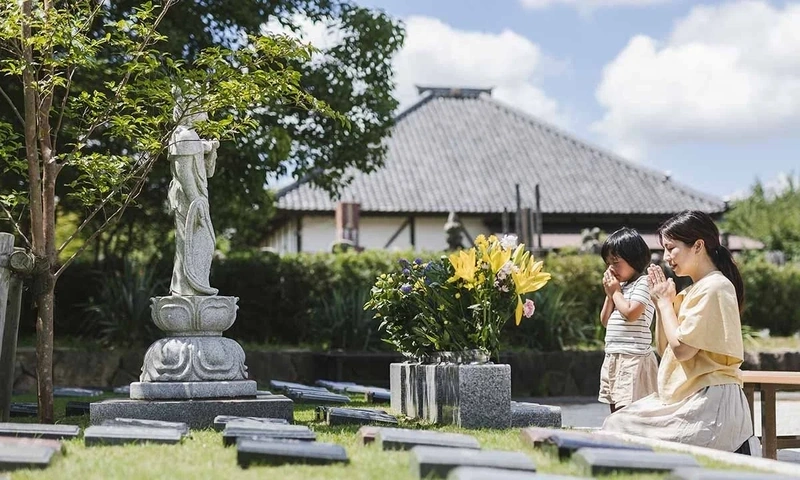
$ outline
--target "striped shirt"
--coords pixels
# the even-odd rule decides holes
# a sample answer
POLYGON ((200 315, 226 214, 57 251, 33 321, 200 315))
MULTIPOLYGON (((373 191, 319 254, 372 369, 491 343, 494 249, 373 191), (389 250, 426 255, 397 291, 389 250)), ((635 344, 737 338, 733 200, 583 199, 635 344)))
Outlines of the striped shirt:
POLYGON ((646 275, 642 275, 638 279, 623 283, 620 287, 625 300, 638 302, 645 305, 645 309, 641 316, 635 321, 627 321, 617 308, 614 309, 607 323, 607 328, 605 338, 605 353, 620 353, 638 355, 648 355, 652 350, 652 334, 650 328, 654 315, 655 308, 649 293, 646 275))

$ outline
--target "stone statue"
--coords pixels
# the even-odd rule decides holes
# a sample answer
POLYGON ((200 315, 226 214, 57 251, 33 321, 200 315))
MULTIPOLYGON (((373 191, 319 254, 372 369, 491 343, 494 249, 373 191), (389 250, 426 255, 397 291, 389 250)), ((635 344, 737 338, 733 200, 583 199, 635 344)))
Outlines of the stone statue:
POLYGON ((448 245, 448 250, 455 250, 463 248, 462 236, 463 232, 463 228, 456 212, 451 211, 448 216, 448 218, 444 226, 444 230, 446 235, 446 241, 448 245))
POLYGON ((198 112, 184 100, 179 89, 172 89, 176 99, 174 114, 177 126, 170 138, 168 153, 172 177, 168 193, 169 210, 175 216, 176 250, 169 296, 151 298, 152 321, 168 335, 154 342, 145 354, 140 381, 131 384, 131 398, 144 400, 186 398, 225 398, 256 395, 256 382, 247 379, 244 351, 236 341, 221 335, 235 323, 238 297, 217 295, 218 290, 209 286, 209 277, 215 246, 215 235, 209 211, 208 180, 214 174, 219 141, 202 139, 193 128, 196 122, 207 119, 206 112, 198 112))
POLYGON ((215 249, 215 235, 209 211, 207 179, 214 175, 219 140, 202 140, 193 127, 195 123, 207 119, 207 114, 203 112, 193 113, 184 103, 179 90, 173 90, 176 97, 176 105, 174 111, 175 120, 178 124, 170 139, 168 151, 172 180, 169 187, 168 198, 170 212, 175 215, 176 237, 176 250, 171 283, 171 292, 175 295, 215 295, 218 290, 209 286, 209 278, 211 263, 215 249))

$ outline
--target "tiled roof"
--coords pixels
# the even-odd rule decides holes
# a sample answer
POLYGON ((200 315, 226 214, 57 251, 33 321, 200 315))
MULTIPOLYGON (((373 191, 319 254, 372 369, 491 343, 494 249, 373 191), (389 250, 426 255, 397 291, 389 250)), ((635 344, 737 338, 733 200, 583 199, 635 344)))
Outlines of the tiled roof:
MULTIPOLYGON (((362 212, 442 213, 452 211, 463 213, 498 213, 516 208, 515 183, 520 183, 522 207, 534 207, 534 187, 540 183, 542 213, 563 213, 582 214, 670 214, 686 209, 699 209, 714 214, 725 210, 723 200, 696 191, 672 181, 662 173, 645 168, 588 144, 550 125, 495 100, 484 90, 428 89, 427 96, 399 115, 387 142, 388 152, 384 167, 370 174, 355 172, 353 181, 343 192, 341 199, 360 203, 362 212)), ((279 192, 278 208, 282 210, 305 211, 326 211, 334 209, 335 204, 326 193, 299 181, 279 192)))

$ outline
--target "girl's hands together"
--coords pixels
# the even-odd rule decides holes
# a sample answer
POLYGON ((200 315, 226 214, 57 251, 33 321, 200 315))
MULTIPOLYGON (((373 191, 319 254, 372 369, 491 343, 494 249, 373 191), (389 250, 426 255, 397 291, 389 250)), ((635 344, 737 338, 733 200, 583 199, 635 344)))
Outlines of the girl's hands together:
POLYGON ((614 293, 621 290, 621 287, 619 282, 616 278, 611 272, 611 267, 608 267, 605 271, 603 275, 603 287, 606 294, 610 298, 612 298, 614 293))

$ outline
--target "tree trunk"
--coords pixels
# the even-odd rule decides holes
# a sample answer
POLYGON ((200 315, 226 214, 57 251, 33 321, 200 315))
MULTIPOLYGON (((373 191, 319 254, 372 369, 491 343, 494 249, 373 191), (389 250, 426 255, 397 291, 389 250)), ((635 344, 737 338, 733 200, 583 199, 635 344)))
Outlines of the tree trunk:
POLYGON ((52 373, 54 337, 53 333, 54 295, 55 280, 50 268, 39 273, 36 283, 40 290, 36 300, 37 308, 36 330, 37 334, 36 350, 37 358, 37 384, 39 419, 40 423, 54 423, 53 394, 53 377, 52 373))

